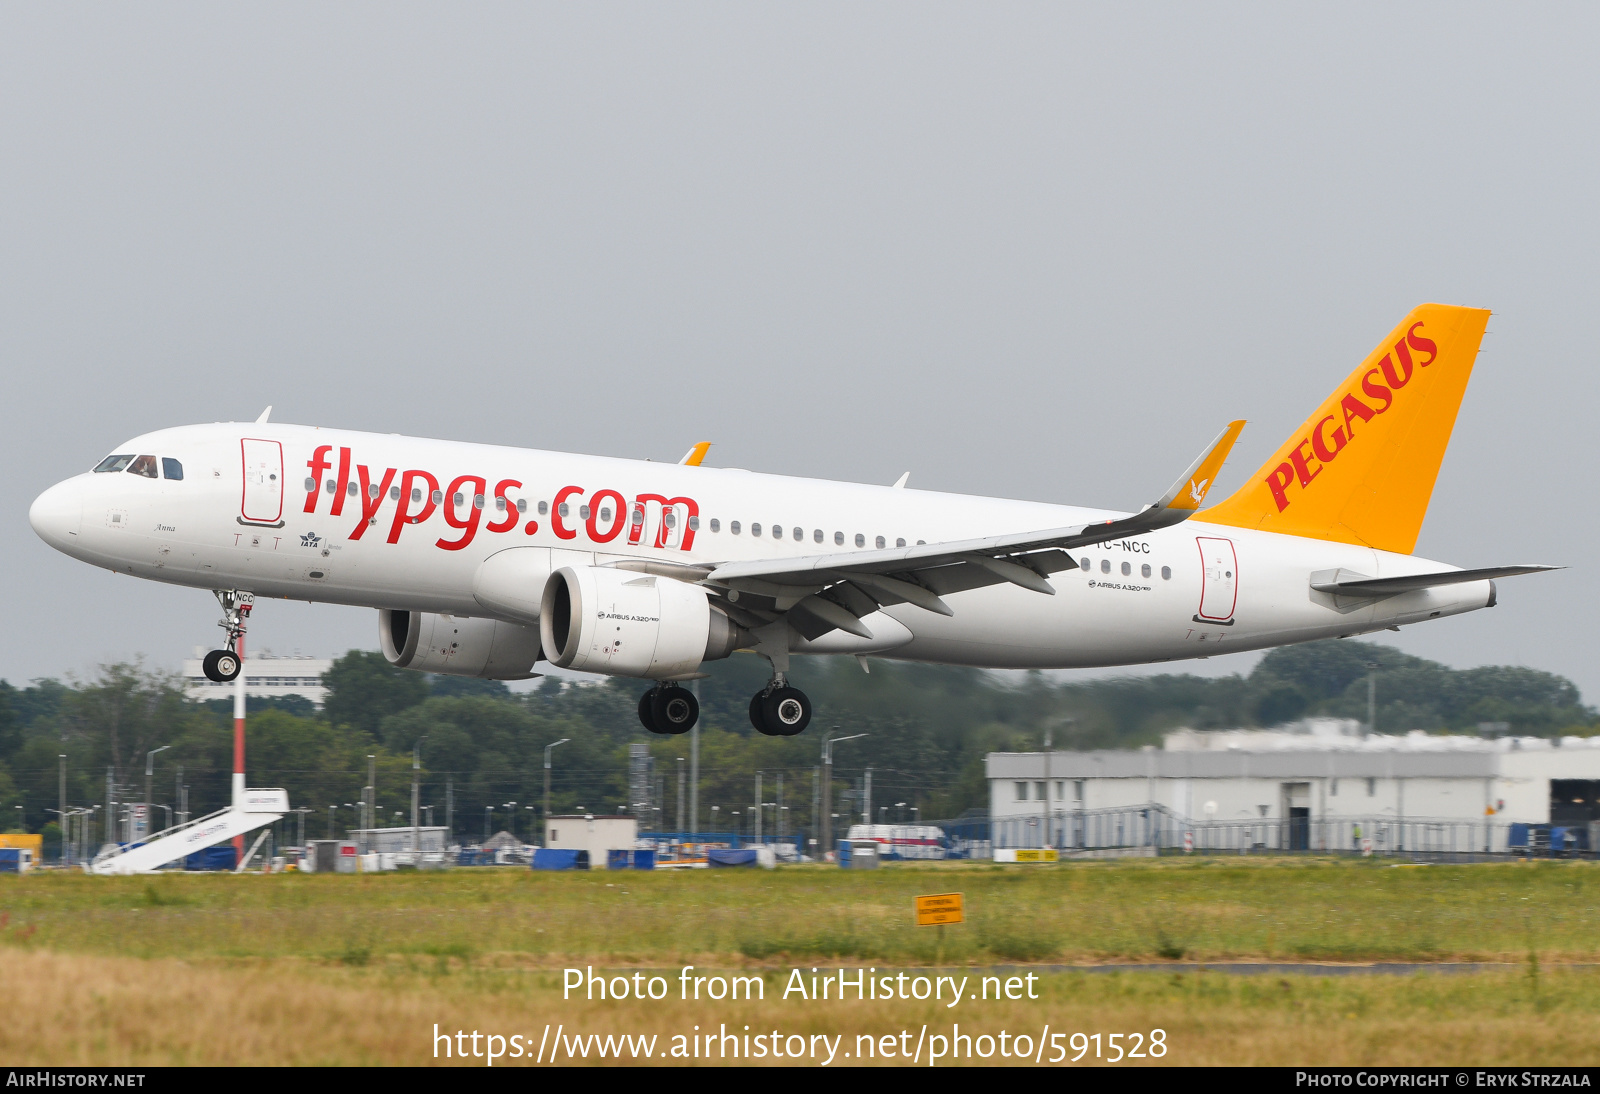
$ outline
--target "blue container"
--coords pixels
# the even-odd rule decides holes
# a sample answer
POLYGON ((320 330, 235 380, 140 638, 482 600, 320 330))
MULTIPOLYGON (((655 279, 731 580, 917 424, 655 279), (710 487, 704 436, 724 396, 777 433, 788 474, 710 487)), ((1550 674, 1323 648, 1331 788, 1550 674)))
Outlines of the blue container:
POLYGON ((16 848, 0 848, 0 872, 9 872, 20 873, 23 850, 16 848))
POLYGON ((632 866, 630 850, 621 849, 612 849, 607 851, 607 870, 613 870, 628 869, 632 866))
POLYGON ((531 866, 534 870, 590 870, 589 853, 585 850, 539 848, 535 850, 531 866))
POLYGON ((633 868, 640 870, 654 870, 656 863, 656 851, 652 849, 641 849, 633 851, 633 868))
POLYGON ((744 866, 753 867, 757 865, 757 853, 754 848, 748 849, 707 849, 708 866, 713 867, 735 867, 744 866))
POLYGON ((1529 825, 1525 823, 1512 823, 1509 827, 1508 846, 1515 848, 1525 848, 1529 846, 1529 825))
POLYGON ((231 844, 226 844, 201 849, 184 857, 184 869, 194 871, 210 871, 233 870, 237 863, 235 852, 231 844))

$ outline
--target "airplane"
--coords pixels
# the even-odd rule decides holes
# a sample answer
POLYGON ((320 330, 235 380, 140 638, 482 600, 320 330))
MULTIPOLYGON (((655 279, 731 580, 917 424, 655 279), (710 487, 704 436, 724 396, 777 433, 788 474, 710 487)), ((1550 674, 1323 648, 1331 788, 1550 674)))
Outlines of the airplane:
POLYGON ((1559 567, 1529 564, 1463 569, 1412 554, 1490 312, 1428 303, 1413 310, 1231 497, 1202 508, 1244 423, 1232 421, 1157 501, 1134 513, 907 489, 772 475, 704 465, 704 441, 678 465, 285 424, 222 423, 162 429, 128 440, 90 470, 48 488, 31 505, 30 524, 49 545, 77 559, 135 577, 212 590, 222 605, 227 643, 204 659, 211 680, 233 680, 240 672, 245 622, 260 597, 377 608, 379 644, 389 663, 416 671, 510 680, 534 677, 539 663, 650 682, 639 703, 640 723, 655 734, 685 733, 699 717, 690 682, 708 662, 751 650, 771 663, 771 681, 750 700, 751 725, 769 737, 800 734, 812 718, 811 700, 787 680, 794 655, 844 654, 992 668, 1055 669, 1167 662, 1391 629, 1496 605, 1496 579, 1559 567))

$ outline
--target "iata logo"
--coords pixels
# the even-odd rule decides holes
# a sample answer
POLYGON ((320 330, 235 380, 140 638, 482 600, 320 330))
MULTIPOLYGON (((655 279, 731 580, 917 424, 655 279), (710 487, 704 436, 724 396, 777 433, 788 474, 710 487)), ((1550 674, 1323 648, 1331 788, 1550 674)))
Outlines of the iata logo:
POLYGON ((316 534, 312 532, 308 532, 300 536, 300 545, 303 547, 314 548, 319 546, 322 542, 320 537, 316 534))
POLYGON ((1416 368, 1425 368, 1437 359, 1437 343, 1417 333, 1424 324, 1418 321, 1383 357, 1378 366, 1368 370, 1361 378, 1359 394, 1353 389, 1344 394, 1339 405, 1340 414, 1324 416, 1288 454, 1288 459, 1271 472, 1265 481, 1280 513, 1290 505, 1287 489, 1296 482, 1303 490, 1330 463, 1361 434, 1355 422, 1369 423, 1393 406, 1396 393, 1410 382, 1416 368), (1427 355, 1426 359, 1413 360, 1412 352, 1427 355))

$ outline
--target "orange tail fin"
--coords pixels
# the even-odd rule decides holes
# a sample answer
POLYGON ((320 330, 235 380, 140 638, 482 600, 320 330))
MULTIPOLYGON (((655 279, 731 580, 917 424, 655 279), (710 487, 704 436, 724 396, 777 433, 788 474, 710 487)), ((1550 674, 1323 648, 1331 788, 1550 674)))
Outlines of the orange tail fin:
POLYGON ((1414 309, 1238 492, 1193 518, 1205 522, 1363 545, 1404 554, 1413 550, 1490 313, 1483 309, 1427 304, 1414 309))

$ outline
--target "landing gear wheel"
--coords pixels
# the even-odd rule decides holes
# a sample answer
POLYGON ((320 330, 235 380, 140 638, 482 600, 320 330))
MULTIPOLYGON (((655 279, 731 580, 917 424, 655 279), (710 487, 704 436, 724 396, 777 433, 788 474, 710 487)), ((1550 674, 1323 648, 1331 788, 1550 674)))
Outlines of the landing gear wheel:
POLYGON ((206 655, 202 664, 204 675, 214 682, 224 683, 232 681, 238 677, 241 666, 237 655, 229 650, 214 650, 206 655))
POLYGON ((768 728, 764 732, 778 736, 793 736, 802 733, 807 727, 812 715, 812 705, 805 693, 796 688, 784 686, 770 690, 760 697, 763 720, 768 728))
POLYGON ((655 697, 660 689, 656 686, 641 694, 637 709, 641 724, 649 731, 653 733, 661 733, 654 718, 653 710, 655 697))
POLYGON ((758 692, 752 697, 749 707, 749 718, 752 725, 757 731, 765 735, 775 735, 767 728, 762 709, 762 702, 765 696, 765 692, 758 692))
POLYGON ((647 693, 652 696, 651 714, 658 733, 679 734, 689 731, 695 724, 699 714, 698 702, 693 693, 682 687, 670 686, 660 686, 647 693))

